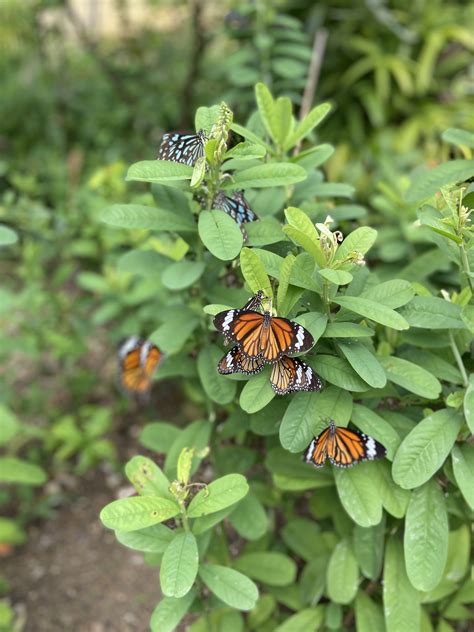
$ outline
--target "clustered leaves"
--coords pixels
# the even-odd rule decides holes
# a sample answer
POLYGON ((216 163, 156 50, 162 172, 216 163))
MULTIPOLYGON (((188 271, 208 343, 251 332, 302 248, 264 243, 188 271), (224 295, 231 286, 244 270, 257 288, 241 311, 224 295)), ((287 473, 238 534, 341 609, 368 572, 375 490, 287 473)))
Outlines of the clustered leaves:
MULTIPOLYGON (((158 380, 178 376, 185 379, 185 390, 201 410, 202 418, 181 428, 160 420, 144 427, 140 442, 165 457, 162 469, 145 457, 134 457, 125 470, 140 495, 112 502, 100 514, 105 525, 116 530, 118 539, 160 565, 162 598, 151 618, 152 630, 172 630, 188 611, 194 612, 193 632, 211 628, 291 631, 355 626, 358 630, 432 630, 434 621, 448 631, 456 621, 468 621, 473 584, 469 576, 469 525, 474 507, 474 449, 469 440, 474 428, 474 381, 469 351, 473 335, 471 186, 460 182, 474 174, 474 161, 457 159, 417 175, 406 195, 419 214, 412 227, 450 262, 443 275, 417 270, 418 257, 400 267, 372 269, 370 258, 378 232, 369 226, 353 227, 351 219, 360 216, 357 205, 337 203, 353 191, 342 183, 326 183, 319 167, 332 152, 330 145, 316 145, 299 153, 292 150, 315 129, 330 109, 323 103, 297 123, 288 98, 275 99, 263 84, 256 85, 257 111, 245 127, 234 122, 226 106, 198 109, 196 127, 207 132, 206 168, 150 160, 130 166, 127 179, 152 182, 152 194, 137 194, 137 204, 107 207, 102 220, 116 227, 142 230, 138 247, 119 258, 118 267, 132 274, 139 288, 151 274, 161 279, 153 296, 144 300, 160 309, 137 314, 135 321, 169 357, 158 370, 158 380), (209 317, 223 310, 242 306, 259 289, 273 299, 278 314, 295 320, 310 331, 317 344, 304 359, 327 383, 323 391, 278 397, 269 384, 267 369, 254 376, 219 376, 215 367, 223 352, 209 317), (344 469, 314 469, 301 461, 300 454, 330 417, 341 427, 351 422, 387 447, 387 459, 344 469), (260 220, 246 224, 247 242, 233 218, 209 205, 204 210, 193 199, 194 194, 242 189, 260 220), (229 127, 244 140, 224 150, 222 142, 229 127)), ((460 131, 452 136, 464 146, 470 142, 460 131)))

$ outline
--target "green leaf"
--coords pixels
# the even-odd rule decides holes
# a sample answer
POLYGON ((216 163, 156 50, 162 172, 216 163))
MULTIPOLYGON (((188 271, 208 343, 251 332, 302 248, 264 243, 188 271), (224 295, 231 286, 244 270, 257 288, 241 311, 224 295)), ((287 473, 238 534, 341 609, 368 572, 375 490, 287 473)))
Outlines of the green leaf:
POLYGON ((18 236, 16 232, 9 227, 2 224, 0 224, 0 246, 12 245, 18 241, 18 236))
POLYGON ((200 238, 208 250, 217 258, 225 261, 234 259, 238 256, 243 244, 243 237, 238 225, 229 215, 219 210, 210 211, 204 210, 199 213, 198 229, 200 238))
POLYGON ((361 295, 363 297, 382 304, 389 308, 396 309, 408 303, 414 297, 414 290, 412 284, 408 281, 400 279, 394 279, 376 285, 364 291, 361 295))
POLYGON ((335 259, 337 261, 341 261, 354 254, 355 253, 360 253, 365 254, 372 246, 375 242, 377 237, 377 232, 375 229, 368 227, 359 227, 347 236, 339 246, 336 252, 335 259))
POLYGON ((174 532, 167 527, 161 524, 157 524, 146 528, 128 532, 115 531, 115 535, 118 541, 125 546, 134 550, 150 553, 163 553, 166 549, 174 536, 174 532))
POLYGON ((100 514, 100 518, 103 524, 108 528, 120 531, 132 531, 145 528, 172 518, 180 512, 179 507, 174 501, 164 498, 153 496, 141 496, 137 497, 131 497, 117 500, 110 503, 103 508, 100 514))
POLYGON ((306 632, 319 630, 324 620, 324 608, 320 606, 318 607, 304 609, 286 619, 285 621, 274 629, 274 632, 306 632))
POLYGON ((356 525, 353 532, 353 539, 354 553, 361 570, 365 577, 374 581, 379 577, 382 568, 384 552, 385 530, 385 519, 382 519, 378 525, 366 528, 356 525))
POLYGON ((354 598, 357 592, 359 576, 357 562, 351 547, 347 540, 341 540, 332 553, 327 571, 327 593, 332 602, 342 604, 349 604, 354 598))
POLYGON ((467 444, 459 446, 454 446, 452 453, 452 461, 454 476, 460 490, 466 501, 472 510, 474 510, 474 446, 467 444))
POLYGON ((272 162, 252 167, 236 172, 232 178, 222 184, 222 188, 227 189, 237 189, 258 188, 286 186, 305 180, 307 176, 306 170, 295 164, 272 162))
POLYGON ((410 324, 398 313, 392 309, 374 301, 365 298, 350 296, 345 296, 332 299, 338 305, 364 317, 391 328, 398 330, 408 329, 410 324))
POLYGON ((193 173, 193 168, 187 165, 172 161, 160 160, 151 160, 146 161, 141 161, 133 164, 129 167, 126 178, 127 181, 139 181, 165 184, 171 182, 182 180, 190 180, 193 173))
POLYGON ((328 319, 327 315, 319 312, 307 312, 297 316, 295 320, 306 328, 310 332, 314 339, 315 344, 322 335, 326 328, 326 324, 328 319))
POLYGON ((422 397, 429 399, 435 399, 439 396, 442 387, 438 379, 426 370, 411 362, 394 356, 380 356, 379 361, 385 371, 387 378, 392 382, 422 397))
POLYGON ((275 396, 275 393, 271 386, 268 371, 265 370, 260 373, 251 377, 242 390, 240 397, 240 405, 243 410, 250 414, 254 413, 265 407, 275 396))
POLYGON ((41 485, 46 481, 47 477, 43 469, 38 466, 15 457, 0 457, 0 482, 13 483, 29 485, 41 485))
POLYGON ((273 298, 273 293, 271 285, 263 264, 255 251, 249 248, 243 248, 240 254, 240 263, 243 276, 253 293, 263 290, 266 296, 273 298))
POLYGON ((198 131, 203 130, 208 134, 212 129, 213 125, 217 123, 220 113, 220 105, 214 105, 209 107, 202 106, 197 108, 195 115, 195 130, 198 131))
POLYGON ((261 503, 253 493, 249 492, 237 505, 228 518, 230 522, 239 535, 248 540, 256 540, 262 537, 266 532, 268 528, 268 517, 261 503))
POLYGON ((461 427, 462 418, 454 409, 443 409, 432 414, 421 421, 415 427, 405 438, 401 444, 395 456, 392 469, 393 477, 396 483, 406 489, 418 487, 430 479, 433 474, 441 467, 452 448, 461 427))
POLYGON ((285 142, 293 127, 292 104, 289 97, 278 97, 275 102, 274 113, 274 119, 276 135, 276 143, 280 146, 284 146, 285 142))
POLYGON ((117 204, 108 207, 103 210, 101 214, 101 221, 113 226, 121 228, 138 229, 150 229, 162 232, 170 231, 185 232, 196 232, 196 224, 191 213, 185 214, 177 213, 159 208, 135 204, 117 204))
POLYGON ((282 447, 292 452, 300 452, 307 447, 314 435, 314 421, 318 408, 319 393, 313 393, 298 393, 293 396, 281 422, 279 434, 282 447))
POLYGON ((209 345, 202 348, 198 356, 197 364, 198 372, 201 382, 206 393, 210 399, 218 404, 223 405, 227 404, 233 401, 236 391, 237 386, 236 382, 228 379, 224 376, 219 374, 217 370, 217 365, 222 355, 222 351, 215 345, 209 345))
POLYGON ((344 389, 356 392, 360 392, 367 391, 369 387, 355 372, 346 360, 332 355, 318 355, 315 359, 311 361, 311 365, 317 372, 324 379, 331 383, 344 389))
POLYGON ((117 270, 122 273, 128 273, 145 277, 152 277, 161 276, 169 261, 159 253, 151 250, 131 250, 120 257, 117 263, 117 270))
POLYGON ((369 349, 366 345, 358 342, 349 342, 345 343, 339 342, 337 345, 352 367, 361 378, 368 384, 374 388, 383 388, 387 381, 384 369, 379 362, 376 356, 369 349))
POLYGON ((417 172, 416 179, 412 183, 405 196, 406 201, 410 203, 433 196, 436 193, 444 186, 460 181, 464 181, 474 175, 474 160, 463 160, 459 159, 446 162, 436 166, 424 173, 417 172))
POLYGON ((175 535, 165 551, 160 566, 160 585, 164 596, 180 598, 187 594, 190 590, 196 578, 198 569, 199 559, 197 544, 195 537, 191 532, 183 532, 175 535))
MULTIPOLYGON (((310 148, 291 158, 290 161, 302 166, 309 171, 310 170, 314 169, 324 163, 334 153, 335 149, 332 145, 324 143, 310 148)), ((333 213, 333 209, 331 209, 331 214, 333 213)), ((339 217, 336 219, 345 219, 339 217)))
POLYGON ((379 482, 379 491, 384 509, 391 515, 397 518, 403 518, 406 512, 410 496, 410 491, 402 488, 393 481, 391 467, 389 461, 378 461, 373 464, 374 469, 377 473, 379 482))
POLYGON ((265 84, 261 83, 256 83, 255 90, 256 101, 261 119, 266 130, 275 143, 278 142, 278 124, 275 113, 275 102, 271 93, 265 84))
MULTIPOLYGON (((178 435, 170 447, 164 465, 164 470, 167 476, 173 481, 177 475, 177 464, 179 456, 183 448, 194 448, 198 452, 204 449, 208 444, 212 428, 212 424, 207 421, 195 421, 184 428, 178 435)), ((191 475, 195 473, 202 458, 194 455, 193 461, 193 465, 191 469, 191 475)))
POLYGON ((196 592, 193 589, 181 598, 166 597, 160 600, 153 612, 150 622, 150 627, 152 632, 172 632, 177 629, 179 623, 190 608, 196 596, 196 592))
POLYGON ((317 401, 315 418, 312 423, 313 433, 318 434, 322 431, 323 427, 328 424, 328 419, 335 419, 339 425, 345 426, 351 418, 353 407, 353 400, 351 394, 345 390, 334 386, 327 386, 320 392, 315 394, 317 401))
POLYGON ((393 536, 387 543, 385 558, 383 582, 383 597, 386 628, 388 632, 406 632, 410 630, 419 630, 420 622, 420 597, 418 592, 411 584, 406 573, 402 543, 393 536))
POLYGON ((144 426, 139 438, 139 442, 145 447, 160 453, 167 453, 174 442, 180 433, 180 429, 176 427, 176 426, 166 422, 153 422, 144 426))
POLYGON ((404 551, 407 575, 412 585, 420 591, 429 591, 435 588, 441 579, 447 558, 448 542, 448 519, 443 492, 436 481, 431 480, 412 492, 405 519, 404 542, 404 551))
POLYGON ((162 277, 162 281, 165 287, 172 290, 179 290, 187 288, 193 285, 202 275, 206 266, 203 262, 191 261, 181 261, 172 264, 167 267, 163 273, 162 277))
POLYGON ((461 308, 460 306, 437 297, 416 296, 412 300, 400 310, 400 314, 406 319, 410 326, 429 329, 464 329, 465 325, 461 318, 461 308))
POLYGON ((474 434, 474 374, 469 375, 469 384, 465 394, 463 405, 464 415, 468 426, 472 434, 474 434))
POLYGON ((244 575, 233 569, 223 566, 211 564, 200 565, 199 572, 199 576, 209 589, 222 601, 228 605, 239 610, 247 611, 253 608, 258 598, 258 590, 256 585, 248 578, 244 575))
POLYGON ((362 325, 347 322, 342 322, 340 323, 328 323, 326 328, 322 336, 324 338, 351 338, 370 337, 374 335, 374 330, 362 325))
POLYGON ((304 211, 294 207, 288 207, 285 211, 285 216, 287 220, 288 224, 283 227, 283 232, 289 236, 294 242, 302 247, 313 257, 320 267, 326 266, 326 258, 322 250, 319 240, 319 235, 314 225, 304 211))
MULTIPOLYGON (((17 545, 25 543, 27 539, 27 534, 15 520, 7 518, 0 517, 0 541, 3 545, 7 544, 12 545, 17 545)), ((1 615, 0 616, 0 626, 2 622, 1 615)))
POLYGON ((188 507, 187 512, 188 517, 195 518, 208 514, 216 512, 236 503, 244 497, 248 492, 249 488, 247 483, 245 477, 239 474, 229 474, 214 481, 205 488, 200 491, 192 500, 188 507))
POLYGON ((345 285, 350 283, 354 279, 351 273, 341 270, 336 270, 325 268, 318 271, 322 277, 335 285, 345 285))
POLYGON ((265 148, 260 144, 245 141, 237 144, 237 145, 227 151, 224 157, 225 160, 233 158, 240 160, 250 160, 263 158, 265 156, 266 152, 265 148))
POLYGON ((234 562, 234 567, 241 572, 253 579, 271 586, 285 586, 291 584, 295 581, 297 569, 294 561, 286 555, 276 552, 253 552, 240 555, 234 562))
POLYGON ((248 238, 246 242, 248 246, 257 247, 266 246, 287 240, 283 232, 281 223, 275 217, 264 217, 258 221, 248 222, 245 224, 245 228, 248 238))
POLYGON ((350 469, 342 469, 334 468, 334 475, 338 494, 344 508, 355 523, 363 527, 369 527, 379 524, 382 518, 382 503, 380 495, 379 485, 373 474, 373 470, 370 469, 373 463, 361 463, 350 469))
POLYGON ((285 144, 285 151, 293 147, 301 140, 307 136, 326 116, 329 112, 331 108, 330 103, 323 103, 313 108, 308 114, 297 126, 294 132, 290 135, 285 144))
POLYGON ((384 632, 386 631, 383 612, 379 605, 372 601, 368 595, 361 589, 357 594, 355 601, 355 606, 356 628, 357 632, 384 632))
POLYGON ((266 149, 266 151, 271 151, 271 147, 261 138, 256 134, 250 130, 234 122, 230 125, 230 129, 238 134, 243 137, 255 143, 260 145, 266 149))
POLYGON ((277 300, 278 312, 281 316, 285 316, 287 312, 284 309, 284 304, 287 293, 290 280, 291 272, 294 265, 295 260, 295 256, 290 253, 286 257, 283 262, 280 271, 279 284, 277 294, 277 300))
POLYGON ((443 132, 441 136, 444 141, 454 144, 458 146, 462 146, 474 149, 474 134, 468 131, 462 129, 456 128, 448 128, 443 132))
POLYGON ((0 403, 0 445, 6 444, 19 432, 21 427, 20 423, 12 411, 7 408, 7 407, 0 403))
POLYGON ((157 495, 166 497, 169 496, 169 491, 170 482, 159 467, 149 458, 142 456, 135 456, 125 465, 125 472, 127 477, 140 495, 149 496, 157 495))

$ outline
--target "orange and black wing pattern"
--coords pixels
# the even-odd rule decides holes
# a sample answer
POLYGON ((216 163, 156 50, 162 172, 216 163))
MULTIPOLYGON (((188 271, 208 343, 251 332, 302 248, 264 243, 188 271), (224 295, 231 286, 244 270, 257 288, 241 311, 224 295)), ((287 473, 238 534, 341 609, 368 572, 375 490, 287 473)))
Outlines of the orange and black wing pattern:
POLYGON ((214 319, 214 326, 229 339, 238 344, 243 355, 249 358, 261 358, 264 362, 272 364, 277 361, 285 354, 302 352, 308 350, 314 343, 313 337, 302 325, 284 318, 272 317, 268 312, 264 314, 250 310, 241 310, 233 309, 218 313, 214 319))
POLYGON ((316 467, 322 467, 327 459, 335 466, 344 468, 350 467, 356 463, 363 461, 384 458, 387 452, 385 447, 373 438, 359 431, 337 426, 332 420, 329 426, 312 441, 305 452, 303 457, 306 462, 311 463, 316 467))
POLYGON ((287 356, 282 356, 279 361, 273 364, 270 380, 273 390, 278 394, 283 395, 291 392, 300 391, 320 391, 323 386, 321 379, 313 370, 310 366, 298 358, 291 358, 287 356))
POLYGON ((120 381, 121 385, 126 391, 139 394, 148 392, 151 386, 153 376, 163 356, 159 349, 151 342, 135 336, 132 336, 124 341, 120 346, 118 351, 119 361, 120 381))
POLYGON ((239 346, 236 345, 229 350, 221 359, 218 364, 218 372, 224 375, 237 373, 241 373, 249 375, 258 373, 263 369, 264 363, 258 358, 246 358, 241 352, 239 346))

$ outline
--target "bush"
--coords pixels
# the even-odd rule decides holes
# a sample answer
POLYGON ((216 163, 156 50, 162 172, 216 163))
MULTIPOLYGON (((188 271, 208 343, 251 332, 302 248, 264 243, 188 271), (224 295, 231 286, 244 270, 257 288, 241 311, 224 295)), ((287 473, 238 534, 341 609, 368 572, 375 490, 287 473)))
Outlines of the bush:
MULTIPOLYGON (((322 103, 296 124, 289 98, 274 99, 263 83, 255 88, 258 109, 245 127, 235 123, 227 106, 197 109, 196 129, 206 131, 205 156, 192 167, 171 161, 143 161, 130 166, 127 180, 151 183, 151 195, 137 194, 137 203, 107 207, 101 217, 110 226, 143 231, 136 247, 122 255, 116 266, 153 287, 129 322, 138 330, 156 327, 148 336, 168 356, 156 374, 159 380, 177 377, 200 411, 195 421, 181 428, 162 420, 146 425, 139 440, 147 448, 155 451, 162 466, 142 455, 132 458, 125 471, 139 495, 111 502, 100 517, 124 545, 143 552, 150 563, 159 564, 162 599, 151 616, 151 630, 173 630, 188 611, 194 613, 193 632, 210 629, 294 630, 353 628, 391 632, 467 625, 473 585, 468 573, 474 451, 467 438, 474 430, 472 361, 469 354, 474 329, 472 300, 473 272, 472 230, 468 216, 473 205, 472 186, 464 182, 474 174, 472 159, 457 159, 415 172, 404 198, 418 216, 409 229, 419 236, 410 260, 395 259, 391 266, 373 270, 365 263, 378 233, 367 224, 354 228, 353 220, 366 217, 364 207, 339 201, 354 194, 346 183, 326 183, 320 167, 334 150, 327 143, 294 150, 328 114, 329 107, 322 103), (326 381, 323 391, 275 396, 266 370, 254 376, 220 376, 215 368, 223 352, 209 318, 222 310, 242 306, 251 294, 262 290, 272 299, 278 314, 295 320, 309 331, 317 344, 303 359, 326 381), (330 419, 345 427, 350 421, 387 447, 387 459, 344 469, 329 466, 316 470, 301 461, 300 455, 330 419), (215 196, 222 191, 229 196, 238 189, 250 189, 246 196, 259 221, 245 223, 243 233, 232 217, 215 207, 215 196), (231 148, 230 131, 244 139, 231 148)), ((474 145, 471 134, 453 129, 444 136, 469 158, 474 145)))

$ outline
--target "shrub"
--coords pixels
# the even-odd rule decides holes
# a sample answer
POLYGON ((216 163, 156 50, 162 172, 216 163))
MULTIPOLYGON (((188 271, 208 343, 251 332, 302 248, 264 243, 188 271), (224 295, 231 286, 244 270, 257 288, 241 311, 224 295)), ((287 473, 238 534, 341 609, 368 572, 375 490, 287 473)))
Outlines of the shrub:
MULTIPOLYGON (((377 240, 377 230, 363 225, 352 230, 352 219, 360 216, 360 206, 336 203, 353 192, 347 184, 325 182, 320 166, 332 153, 328 144, 292 151, 323 119, 330 107, 319 104, 301 123, 294 122, 288 97, 275 100, 263 84, 256 85, 257 111, 246 127, 234 123, 227 106, 198 109, 195 128, 206 130, 205 156, 192 167, 168 161, 145 161, 130 166, 127 179, 151 183, 153 200, 140 194, 140 204, 108 206, 101 217, 113 227, 145 230, 141 246, 124 254, 117 265, 137 277, 147 277, 156 294, 137 311, 136 329, 156 319, 157 327, 149 336, 168 356, 158 371, 158 379, 180 377, 200 410, 199 418, 182 428, 161 420, 144 427, 140 442, 165 457, 162 468, 148 457, 136 456, 126 465, 126 473, 139 495, 110 503, 100 517, 124 545, 144 552, 150 562, 160 564, 161 600, 151 617, 152 630, 171 631, 189 610, 196 614, 191 630, 226 629, 286 630, 352 627, 362 630, 430 630, 435 621, 449 629, 449 621, 468 621, 473 580, 469 579, 469 523, 474 505, 472 478, 474 451, 467 440, 474 427, 473 382, 468 354, 472 338, 472 231, 468 218, 473 196, 464 181, 474 174, 474 161, 456 159, 415 176, 405 198, 417 208, 418 220, 410 227, 432 245, 425 255, 380 276, 366 265, 365 257, 377 240), (229 307, 239 307, 258 289, 272 297, 278 314, 296 320, 311 332, 317 345, 304 358, 326 383, 323 391, 276 396, 264 371, 254 376, 219 376, 215 367, 223 352, 209 317, 229 307), (319 471, 301 462, 301 453, 330 417, 343 427, 350 421, 387 447, 387 459, 342 470, 328 465, 319 471), (250 205, 261 219, 245 225, 247 240, 230 215, 212 207, 216 193, 245 188, 250 205), (245 139, 229 148, 229 130, 245 139)), ((459 131, 450 135, 467 155, 473 144, 471 135, 459 131)))

